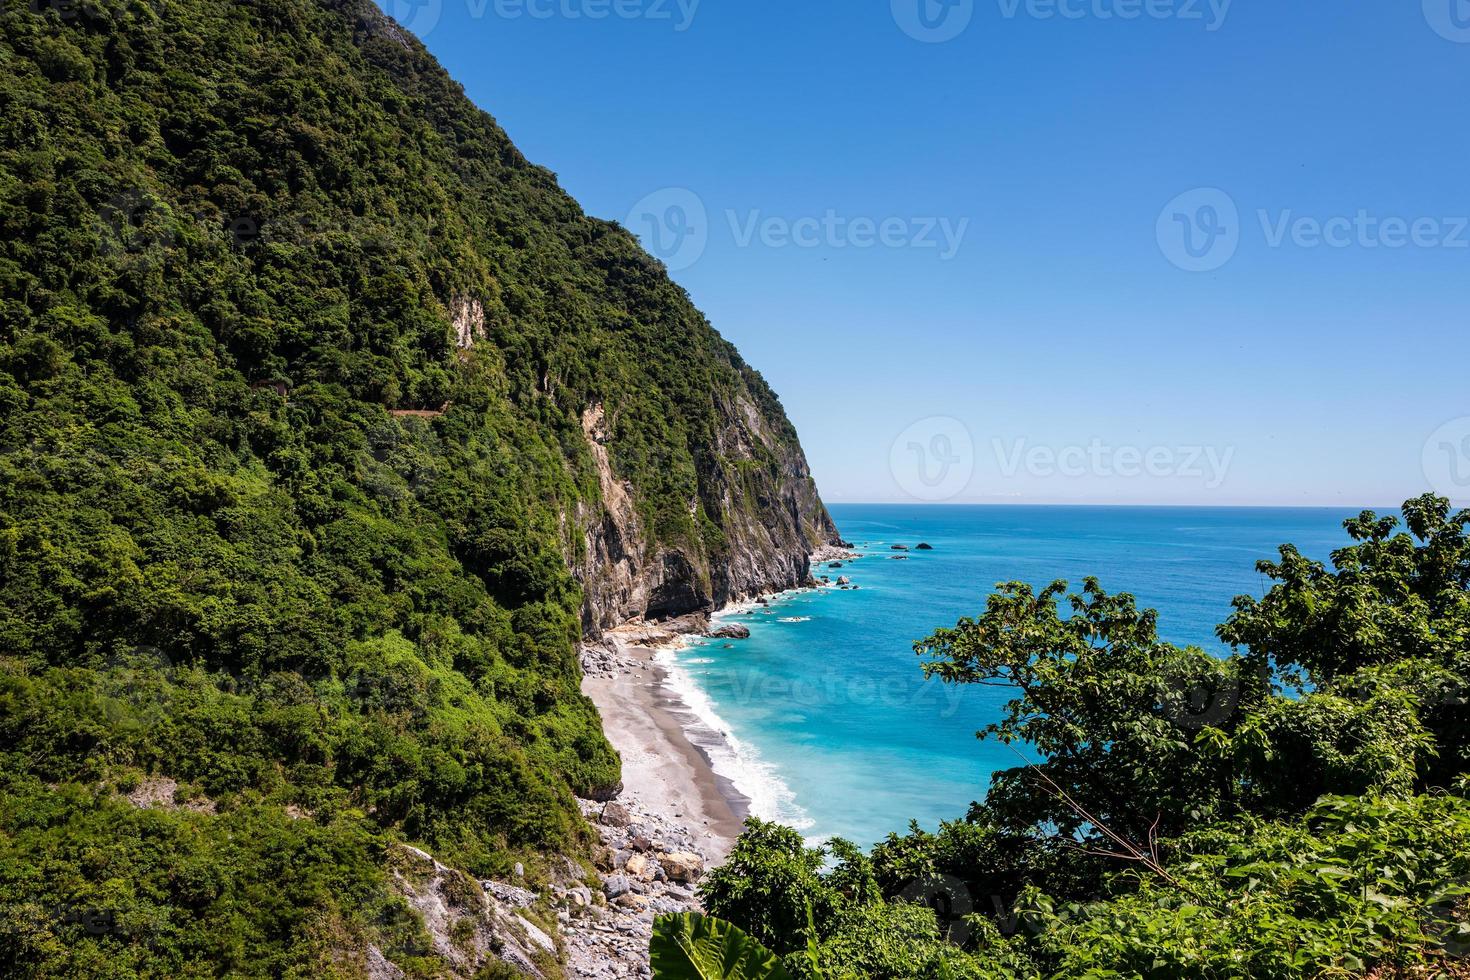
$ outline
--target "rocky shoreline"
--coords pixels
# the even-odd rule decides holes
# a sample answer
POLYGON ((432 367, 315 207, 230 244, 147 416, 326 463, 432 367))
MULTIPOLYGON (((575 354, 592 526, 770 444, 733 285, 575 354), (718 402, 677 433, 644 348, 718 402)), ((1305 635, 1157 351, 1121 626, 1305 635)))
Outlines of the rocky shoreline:
POLYGON ((558 920, 565 949, 568 976, 586 978, 650 977, 648 948, 654 921, 659 915, 699 910, 696 886, 706 869, 706 859, 694 834, 687 828, 648 809, 635 797, 627 793, 617 801, 603 804, 582 800, 584 814, 600 836, 595 862, 602 879, 600 891, 582 887, 561 890, 558 920))
MULTIPOLYGON (((697 884, 704 871, 724 861, 738 834, 749 803, 712 767, 709 756, 688 737, 689 714, 666 687, 666 672, 654 660, 655 651, 682 643, 690 636, 710 636, 737 641, 750 632, 738 623, 712 621, 709 614, 695 613, 659 622, 633 621, 605 631, 599 639, 582 645, 583 691, 598 704, 608 737, 624 758, 624 783, 608 802, 582 801, 583 812, 601 837, 595 862, 602 877, 601 891, 585 887, 563 888, 557 898, 569 976, 590 978, 649 977, 648 945, 654 919, 661 914, 698 910, 697 884)), ((713 615, 722 619, 764 605, 783 593, 774 592, 727 604, 713 615)), ((811 555, 811 565, 861 557, 847 546, 829 545, 811 555)), ((810 575, 798 590, 835 587, 810 575)))
POLYGON ((696 887, 705 870, 724 860, 738 835, 746 807, 730 785, 715 774, 707 756, 688 739, 678 705, 665 688, 665 671, 653 660, 654 650, 709 628, 708 617, 692 616, 660 624, 632 623, 607 631, 599 641, 582 645, 583 690, 598 706, 607 736, 623 758, 623 784, 608 802, 581 800, 582 812, 600 836, 593 860, 601 880, 600 888, 572 887, 562 889, 558 919, 565 949, 567 976, 579 978, 649 977, 648 945, 657 915, 699 910, 696 887))

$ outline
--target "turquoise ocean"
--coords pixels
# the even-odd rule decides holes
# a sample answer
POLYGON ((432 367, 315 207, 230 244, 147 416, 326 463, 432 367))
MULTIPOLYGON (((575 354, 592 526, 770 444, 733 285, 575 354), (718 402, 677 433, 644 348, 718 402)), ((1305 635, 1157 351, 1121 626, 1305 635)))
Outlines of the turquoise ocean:
POLYGON ((1012 751, 974 733, 998 718, 1009 693, 993 688, 947 686, 924 680, 912 643, 982 609, 995 583, 1018 579, 1040 587, 1060 577, 1079 589, 1085 575, 1096 575, 1106 590, 1133 592, 1141 606, 1157 608, 1162 638, 1226 655, 1230 650, 1214 636, 1236 594, 1262 595, 1270 584, 1254 567, 1288 541, 1323 562, 1348 540, 1341 523, 1358 509, 1003 506, 924 506, 848 504, 829 508, 843 535, 865 556, 838 569, 816 568, 814 574, 849 577, 857 590, 786 593, 766 606, 733 607, 717 619, 750 626, 749 640, 700 640, 661 655, 675 691, 688 707, 690 733, 760 817, 793 825, 814 841, 840 835, 866 847, 915 820, 927 830, 964 815, 971 801, 982 798, 991 772, 1017 764, 1012 751), (893 544, 907 545, 906 560, 894 560, 893 544), (923 541, 935 550, 912 550, 923 541))

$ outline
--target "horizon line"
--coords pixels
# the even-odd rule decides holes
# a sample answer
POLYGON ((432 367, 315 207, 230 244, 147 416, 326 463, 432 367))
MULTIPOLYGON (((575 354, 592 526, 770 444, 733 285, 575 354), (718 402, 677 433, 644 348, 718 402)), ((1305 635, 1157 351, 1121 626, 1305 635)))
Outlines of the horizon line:
MULTIPOLYGON (((832 500, 822 497, 823 504, 831 506, 982 507, 1060 507, 1126 508, 1231 509, 1297 509, 1373 511, 1386 510, 1400 511, 1404 502, 1395 504, 1367 505, 1321 503, 1238 503, 1222 504, 1188 503, 1064 501, 983 501, 855 500, 832 500)), ((1470 503, 1461 503, 1451 500, 1451 508, 1468 508, 1470 503)))

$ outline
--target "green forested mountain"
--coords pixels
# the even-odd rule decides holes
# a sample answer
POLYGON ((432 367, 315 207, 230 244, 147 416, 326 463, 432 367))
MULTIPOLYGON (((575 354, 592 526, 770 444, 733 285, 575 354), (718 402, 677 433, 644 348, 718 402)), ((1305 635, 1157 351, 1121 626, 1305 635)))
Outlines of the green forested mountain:
POLYGON ((805 576, 809 546, 835 536, 774 394, 621 227, 590 218, 368 0, 6 1, 0 45, 0 744, 0 972, 56 976, 357 974, 368 937, 392 954, 393 899, 383 885, 385 843, 412 840, 472 875, 504 875, 520 860, 534 880, 547 853, 579 853, 586 833, 571 796, 615 785, 619 765, 578 685, 577 638, 624 615, 674 612, 805 576))

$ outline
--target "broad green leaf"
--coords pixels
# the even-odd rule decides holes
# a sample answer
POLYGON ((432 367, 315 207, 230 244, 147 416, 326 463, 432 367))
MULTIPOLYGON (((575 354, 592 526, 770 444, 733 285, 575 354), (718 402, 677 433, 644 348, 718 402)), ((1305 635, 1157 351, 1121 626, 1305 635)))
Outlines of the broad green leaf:
POLYGON ((789 973, 783 968, 776 956, 735 926, 722 920, 694 913, 660 916, 656 921, 650 947, 652 971, 655 980, 791 980, 789 973))

